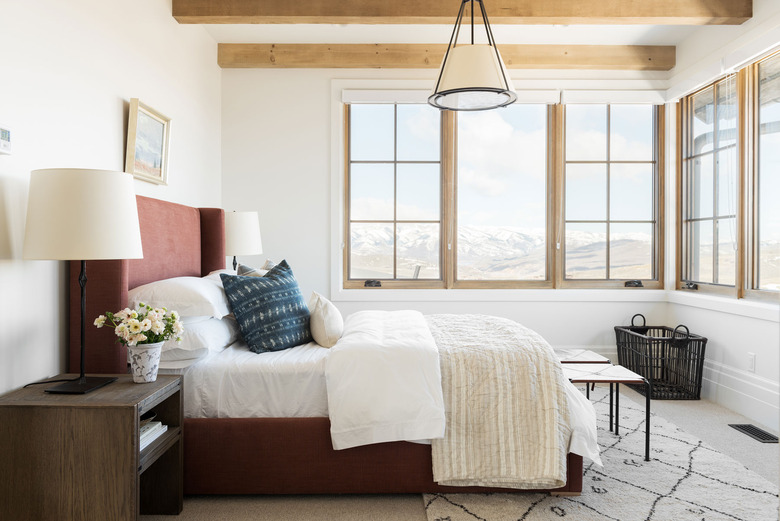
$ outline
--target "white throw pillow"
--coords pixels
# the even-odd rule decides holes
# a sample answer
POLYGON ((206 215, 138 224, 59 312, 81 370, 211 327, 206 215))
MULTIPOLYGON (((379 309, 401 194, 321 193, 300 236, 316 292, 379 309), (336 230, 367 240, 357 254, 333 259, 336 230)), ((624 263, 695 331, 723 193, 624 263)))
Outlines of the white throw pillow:
POLYGON ((309 302, 310 318, 310 325, 311 333, 316 343, 324 347, 331 347, 336 344, 343 333, 344 325, 342 315, 336 306, 317 292, 313 292, 309 302))
POLYGON ((167 362, 202 358, 210 351, 221 351, 236 341, 238 337, 238 328, 235 319, 228 317, 221 319, 206 317, 183 317, 184 331, 182 335, 182 342, 176 342, 174 338, 162 345, 161 361, 167 362))
POLYGON ((178 277, 157 281, 140 286, 129 291, 128 296, 128 304, 130 308, 135 309, 141 301, 153 307, 163 307, 171 311, 176 311, 181 316, 208 316, 219 319, 231 313, 221 282, 218 277, 178 277))

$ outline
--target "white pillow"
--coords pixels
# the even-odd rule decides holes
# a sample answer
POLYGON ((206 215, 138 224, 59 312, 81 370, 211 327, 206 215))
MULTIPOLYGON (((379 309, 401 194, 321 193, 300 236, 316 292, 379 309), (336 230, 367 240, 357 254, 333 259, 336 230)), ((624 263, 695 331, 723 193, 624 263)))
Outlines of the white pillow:
POLYGON ((316 343, 324 347, 331 347, 336 344, 343 332, 344 326, 342 315, 336 306, 317 292, 313 292, 309 302, 310 318, 310 327, 311 333, 316 343))
POLYGON ((231 313, 221 282, 218 277, 177 277, 154 282, 140 286, 129 291, 128 296, 128 304, 130 308, 135 309, 141 301, 153 307, 163 307, 171 311, 176 311, 181 316, 208 316, 219 319, 231 313))
POLYGON ((182 335, 182 342, 176 342, 174 338, 162 345, 161 361, 167 362, 183 360, 197 359, 203 357, 210 351, 221 351, 236 341, 238 337, 238 327, 235 319, 229 317, 218 319, 207 317, 203 320, 196 320, 203 317, 183 317, 184 331, 182 335))

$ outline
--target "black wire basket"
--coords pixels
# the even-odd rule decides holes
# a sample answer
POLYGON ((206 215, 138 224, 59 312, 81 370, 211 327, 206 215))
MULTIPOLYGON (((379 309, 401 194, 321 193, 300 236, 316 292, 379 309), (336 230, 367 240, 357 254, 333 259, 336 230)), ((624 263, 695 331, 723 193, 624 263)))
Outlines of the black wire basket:
MULTIPOLYGON (((631 326, 615 326, 615 331, 619 364, 640 375, 650 381, 652 390, 651 399, 700 400, 703 366, 707 338, 691 334, 686 326, 680 325, 673 329, 665 326, 647 326, 644 315, 637 314, 632 317, 631 326), (641 317, 644 322, 641 326, 633 324, 637 317, 641 317)), ((630 385, 633 389, 644 395, 646 390, 644 385, 630 385)))

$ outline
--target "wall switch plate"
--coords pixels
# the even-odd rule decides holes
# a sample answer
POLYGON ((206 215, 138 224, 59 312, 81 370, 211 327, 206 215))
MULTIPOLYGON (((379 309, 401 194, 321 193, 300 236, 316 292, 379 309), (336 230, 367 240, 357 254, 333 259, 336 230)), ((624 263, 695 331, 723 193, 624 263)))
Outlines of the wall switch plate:
POLYGON ((755 353, 748 352, 747 354, 748 358, 748 371, 754 373, 755 371, 756 357, 755 353))
POLYGON ((11 155, 11 134, 10 130, 0 127, 0 154, 11 155))

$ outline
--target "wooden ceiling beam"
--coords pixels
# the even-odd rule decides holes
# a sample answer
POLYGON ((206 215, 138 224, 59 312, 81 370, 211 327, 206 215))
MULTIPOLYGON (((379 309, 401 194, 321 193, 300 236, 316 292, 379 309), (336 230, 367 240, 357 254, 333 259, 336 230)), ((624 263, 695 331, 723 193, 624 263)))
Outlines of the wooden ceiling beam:
MULTIPOLYGON (((218 62, 221 68, 381 68, 385 69, 406 68, 439 68, 447 45, 440 44, 232 44, 220 43, 218 47, 218 62)), ((558 69, 667 71, 675 66, 675 46, 541 45, 517 45, 505 44, 498 47, 508 69, 558 69)))
MULTIPOLYGON (((189 0, 172 0, 172 14, 179 23, 196 24, 289 24, 312 23, 345 24, 453 24, 460 3, 455 0, 189 0)), ((485 5, 491 24, 646 24, 669 25, 738 25, 752 17, 752 0, 487 0, 485 5)))

